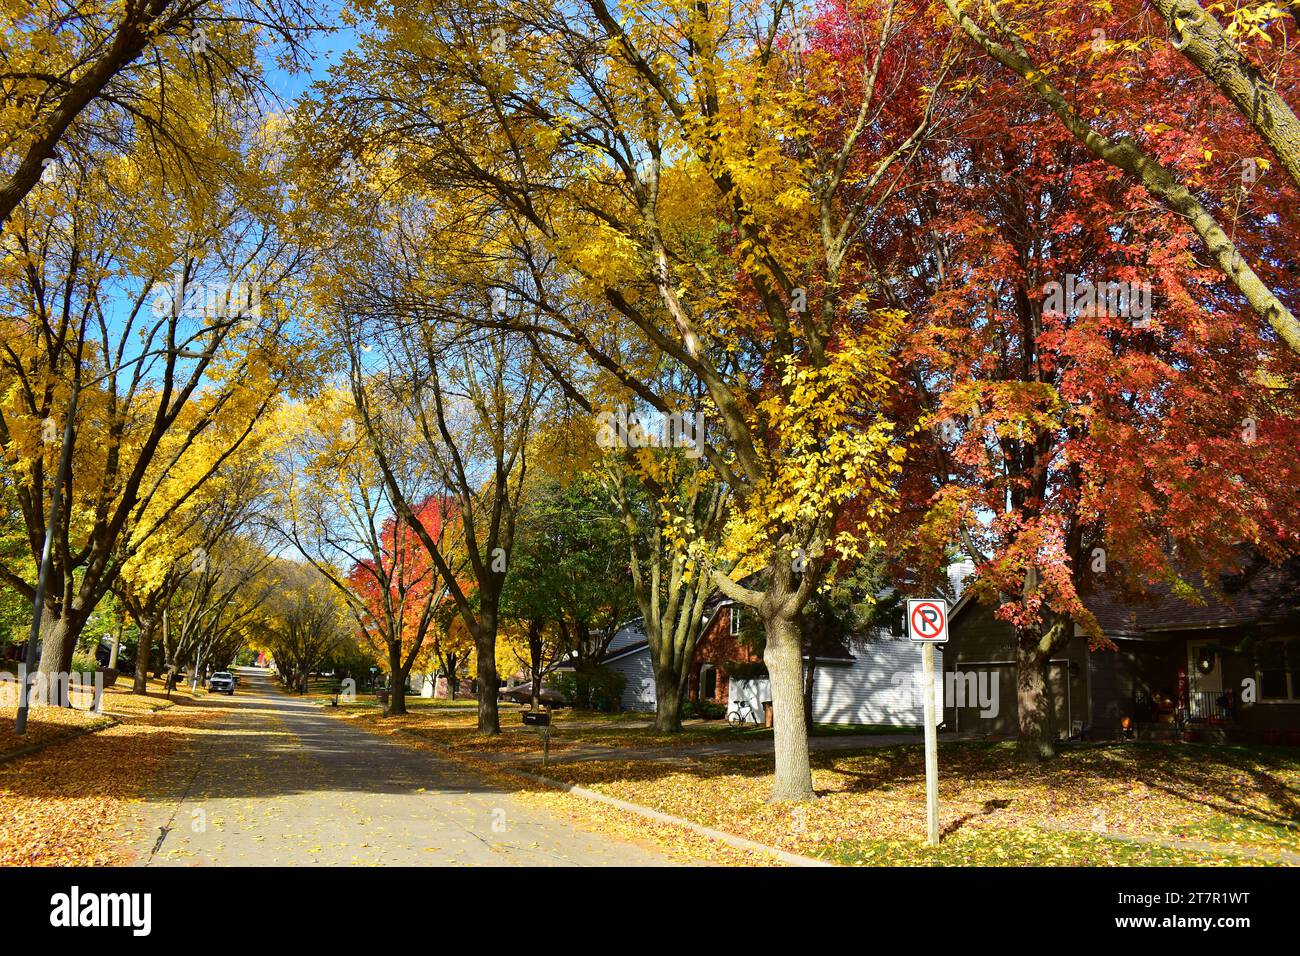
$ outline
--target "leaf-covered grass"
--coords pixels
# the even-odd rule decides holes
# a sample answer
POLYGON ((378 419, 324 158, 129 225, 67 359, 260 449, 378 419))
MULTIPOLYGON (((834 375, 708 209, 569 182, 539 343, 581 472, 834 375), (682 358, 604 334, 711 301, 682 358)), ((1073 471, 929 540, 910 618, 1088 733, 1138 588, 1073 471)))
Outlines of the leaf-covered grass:
MULTIPOLYGON (((187 694, 174 692, 169 702, 160 682, 154 681, 147 696, 132 696, 129 683, 105 691, 104 710, 118 718, 118 724, 94 734, 63 742, 56 741, 39 752, 0 764, 0 865, 101 865, 122 863, 123 846, 115 833, 131 802, 145 793, 178 745, 190 735, 202 732, 202 725, 219 710, 220 702, 197 703, 187 694)), ((57 707, 32 710, 32 721, 22 746, 34 741, 32 731, 50 721, 110 720, 57 707)), ((11 711, 0 714, 0 736, 12 731, 11 711)))
POLYGON ((942 842, 939 847, 931 848, 912 840, 875 840, 846 841, 819 848, 817 855, 841 865, 862 866, 1072 866, 1126 866, 1251 865, 1255 861, 1215 853, 1168 847, 1159 844, 1131 842, 1088 833, 1064 832, 1027 827, 1016 830, 985 829, 955 834, 942 842))
POLYGON ((17 708, 12 706, 0 707, 0 757, 27 748, 74 736, 79 733, 108 725, 113 719, 105 715, 97 715, 83 710, 53 707, 37 707, 30 709, 25 733, 21 736, 14 734, 14 727, 17 708))
MULTIPOLYGON (((540 755, 543 745, 541 728, 523 725, 520 705, 503 702, 500 712, 501 735, 484 737, 477 733, 477 717, 475 701, 408 700, 408 715, 383 717, 373 699, 359 699, 350 705, 342 704, 335 711, 377 729, 381 722, 388 729, 401 729, 442 746, 469 755, 486 754, 540 755)), ((550 736, 550 753, 557 755, 593 748, 663 750, 686 748, 728 740, 771 740, 772 729, 752 725, 734 726, 723 720, 687 720, 679 733, 660 733, 653 728, 653 715, 633 712, 612 713, 565 708, 553 712, 550 736)), ((903 734, 914 732, 909 728, 868 725, 818 725, 813 729, 816 736, 903 734)))
POLYGON ((771 757, 737 756, 554 764, 547 772, 552 776, 790 851, 854 863, 1198 864, 1241 861, 1232 848, 1248 853, 1247 863, 1285 862, 1278 852, 1300 853, 1300 752, 1282 749, 1188 745, 1132 744, 1072 749, 1051 765, 1021 766, 1009 744, 947 744, 940 753, 941 848, 924 847, 925 819, 923 749, 912 745, 854 753, 814 753, 814 783, 820 799, 809 805, 775 805, 765 802, 771 776, 771 757), (1178 844, 1189 839, 1224 846, 1221 853, 1178 844), (1123 842, 1125 836, 1171 844, 1123 842))

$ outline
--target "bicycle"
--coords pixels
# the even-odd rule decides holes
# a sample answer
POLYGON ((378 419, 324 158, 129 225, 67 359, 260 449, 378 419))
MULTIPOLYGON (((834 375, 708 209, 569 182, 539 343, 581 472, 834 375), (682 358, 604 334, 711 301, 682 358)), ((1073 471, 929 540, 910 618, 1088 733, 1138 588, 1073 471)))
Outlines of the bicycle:
POLYGON ((728 711, 727 722, 733 726, 743 726, 752 716, 752 721, 756 726, 761 724, 761 720, 755 708, 747 700, 741 699, 735 703, 733 708, 728 711))

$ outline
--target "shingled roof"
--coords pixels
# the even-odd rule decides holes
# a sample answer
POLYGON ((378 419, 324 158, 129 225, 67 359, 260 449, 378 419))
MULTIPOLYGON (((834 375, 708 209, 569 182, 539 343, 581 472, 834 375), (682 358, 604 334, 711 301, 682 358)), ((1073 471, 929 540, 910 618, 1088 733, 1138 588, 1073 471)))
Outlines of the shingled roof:
POLYGON ((1277 565, 1246 559, 1238 571, 1220 575, 1219 590, 1202 586, 1196 589, 1205 603, 1194 603, 1174 595, 1168 584, 1152 585, 1142 597, 1126 594, 1118 588, 1109 588, 1083 595, 1084 604, 1094 613, 1106 634, 1148 632, 1254 624, 1280 623, 1300 618, 1300 558, 1292 558, 1277 565))

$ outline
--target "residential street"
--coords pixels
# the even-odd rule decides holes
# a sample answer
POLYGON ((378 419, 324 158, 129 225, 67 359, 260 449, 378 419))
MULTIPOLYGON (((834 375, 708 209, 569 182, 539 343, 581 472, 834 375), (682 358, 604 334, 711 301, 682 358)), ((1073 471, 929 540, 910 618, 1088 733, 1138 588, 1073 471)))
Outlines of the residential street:
MULTIPOLYGON (((138 865, 510 865, 673 865, 651 850, 582 830, 554 815, 527 806, 465 765, 402 747, 278 692, 264 673, 245 668, 242 683, 223 714, 177 756, 168 793, 145 804, 123 828, 138 865)), ((228 698, 205 699, 224 707, 228 698)))

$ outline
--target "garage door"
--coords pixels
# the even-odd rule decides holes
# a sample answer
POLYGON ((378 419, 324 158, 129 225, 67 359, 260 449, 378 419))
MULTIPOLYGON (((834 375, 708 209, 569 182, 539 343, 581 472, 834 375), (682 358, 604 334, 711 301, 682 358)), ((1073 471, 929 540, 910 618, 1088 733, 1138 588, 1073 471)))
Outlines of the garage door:
MULTIPOLYGON (((955 731, 1003 736, 1015 736, 1018 731, 1018 714, 1016 684, 1016 666, 1011 663, 1000 662, 989 664, 961 664, 964 673, 976 673, 983 687, 986 680, 996 680, 998 689, 996 714, 985 716, 978 700, 966 700, 963 707, 949 707, 948 713, 955 724, 950 723, 949 728, 955 731)), ((1070 704, 1067 689, 1068 662, 1063 660, 1052 662, 1049 677, 1055 706, 1056 726, 1058 732, 1067 731, 1070 726, 1070 704)))

